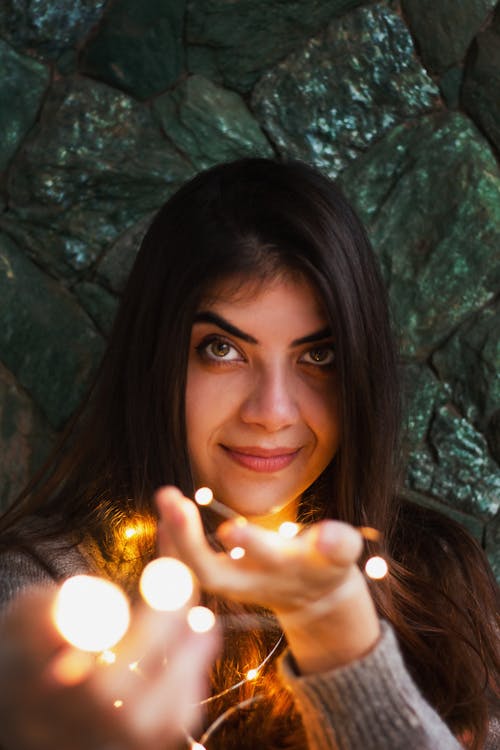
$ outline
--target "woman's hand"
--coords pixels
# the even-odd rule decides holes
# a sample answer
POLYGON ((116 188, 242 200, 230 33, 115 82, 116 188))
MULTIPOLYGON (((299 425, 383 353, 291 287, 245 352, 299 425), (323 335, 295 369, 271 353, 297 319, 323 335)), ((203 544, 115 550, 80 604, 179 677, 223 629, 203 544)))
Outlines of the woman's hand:
POLYGON ((175 746, 186 730, 192 729, 197 713, 193 705, 203 698, 206 673, 215 652, 216 637, 214 633, 196 634, 187 626, 185 611, 176 614, 155 612, 144 605, 134 615, 129 632, 116 649, 116 663, 106 664, 67 645, 54 626, 52 617, 55 590, 39 589, 21 594, 0 623, 0 746, 5 750, 160 750, 175 746))
POLYGON ((245 550, 245 556, 235 560, 226 554, 215 552, 206 541, 198 508, 175 488, 164 488, 156 494, 160 517, 158 533, 161 553, 178 557, 193 570, 202 587, 216 594, 242 602, 257 604, 273 610, 280 621, 298 665, 303 672, 321 671, 347 663, 365 654, 375 645, 380 633, 378 618, 367 584, 356 563, 362 549, 362 536, 350 525, 334 521, 326 521, 311 525, 292 539, 283 539, 277 534, 248 523, 226 522, 219 527, 217 534, 226 549, 239 546, 245 550))

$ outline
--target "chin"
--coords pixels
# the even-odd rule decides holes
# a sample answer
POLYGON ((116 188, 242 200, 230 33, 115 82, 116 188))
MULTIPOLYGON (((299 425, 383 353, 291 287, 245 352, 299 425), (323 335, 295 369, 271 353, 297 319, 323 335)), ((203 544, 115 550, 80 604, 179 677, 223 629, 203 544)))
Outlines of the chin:
POLYGON ((236 489, 232 493, 221 491, 220 495, 214 492, 216 498, 236 512, 250 519, 255 516, 256 517, 278 515, 287 509, 294 510, 302 491, 282 493, 270 487, 256 489, 253 487, 252 489, 240 490, 236 489))

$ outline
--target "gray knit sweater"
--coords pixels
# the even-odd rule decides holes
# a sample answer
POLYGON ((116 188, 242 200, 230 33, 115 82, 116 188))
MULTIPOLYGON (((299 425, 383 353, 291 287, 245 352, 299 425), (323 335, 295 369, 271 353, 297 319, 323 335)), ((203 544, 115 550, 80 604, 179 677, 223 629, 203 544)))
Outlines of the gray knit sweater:
MULTIPOLYGON (((444 723, 421 695, 405 667, 392 628, 386 623, 382 623, 382 637, 373 651, 365 657, 346 666, 318 674, 303 676, 294 673, 292 660, 286 655, 281 659, 280 677, 292 692, 302 716, 308 739, 308 750, 458 750, 461 746, 444 723)), ((41 542, 36 547, 36 557, 20 551, 5 553, 0 556, 0 605, 5 613, 16 594, 26 586, 34 584, 53 585, 55 578, 60 580, 73 574, 94 572, 91 557, 86 550, 52 542, 41 542)), ((500 748, 500 723, 493 720, 485 750, 494 750, 500 748)))

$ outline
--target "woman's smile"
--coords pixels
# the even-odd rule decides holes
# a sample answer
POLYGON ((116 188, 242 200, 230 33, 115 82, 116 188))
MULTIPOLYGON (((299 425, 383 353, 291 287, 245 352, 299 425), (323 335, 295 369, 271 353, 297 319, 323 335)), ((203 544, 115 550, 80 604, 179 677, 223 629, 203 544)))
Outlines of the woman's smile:
POLYGON ((288 506, 295 508, 300 496, 325 469, 336 453, 340 439, 334 345, 329 325, 314 288, 305 278, 289 275, 258 285, 253 279, 238 285, 233 278, 211 290, 198 311, 192 331, 186 393, 186 421, 189 453, 195 485, 208 485, 219 500, 244 516, 264 516, 288 506))
POLYGON ((230 458, 241 465, 253 471, 260 472, 277 472, 289 466, 296 458, 300 450, 292 448, 280 447, 274 449, 257 447, 232 447, 223 445, 222 447, 230 458))

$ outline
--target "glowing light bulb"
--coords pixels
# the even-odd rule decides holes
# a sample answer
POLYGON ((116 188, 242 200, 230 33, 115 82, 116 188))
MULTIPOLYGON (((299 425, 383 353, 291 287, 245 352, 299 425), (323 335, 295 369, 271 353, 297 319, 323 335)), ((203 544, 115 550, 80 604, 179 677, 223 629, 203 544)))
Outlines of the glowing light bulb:
POLYGON ((121 708, 123 705, 123 700, 119 699, 118 699, 114 701, 113 706, 116 708, 121 708))
POLYGON ((232 559, 236 560, 240 559, 244 557, 246 553, 245 549, 239 546, 236 546, 229 551, 229 555, 232 559))
POLYGON ((55 601, 53 616, 57 629, 70 644, 84 651, 101 652, 115 645, 127 631, 130 621, 130 611, 128 601, 120 588, 110 581, 87 575, 79 575, 66 580, 61 587, 55 601))
POLYGON ((98 663, 102 664, 106 664, 110 665, 116 662, 116 654, 112 650, 108 649, 102 652, 102 653, 98 655, 97 659, 98 663))
POLYGON ((206 750, 205 746, 198 742, 192 742, 190 748, 190 750, 206 750))
POLYGON ((286 521, 279 526, 278 533, 281 537, 287 539, 291 539, 296 536, 300 529, 300 527, 297 523, 286 521))
POLYGON ((194 632, 201 633, 207 632, 214 627, 216 619, 214 613, 209 608, 201 606, 195 606, 190 609, 187 618, 189 626, 194 632))
POLYGON ((256 679, 258 677, 259 671, 258 669, 249 669, 246 675, 246 680, 248 681, 252 681, 256 679))
POLYGON ((133 672, 138 672, 139 670, 139 661, 133 661, 135 662, 131 662, 128 666, 129 670, 133 672))
POLYGON ((161 611, 174 611, 183 607, 189 600, 193 593, 194 586, 192 574, 185 564, 174 558, 160 557, 150 562, 144 569, 140 581, 140 588, 143 598, 153 609, 161 611))
POLYGON ((137 534, 138 534, 138 530, 136 528, 132 527, 127 527, 124 532, 124 536, 127 540, 133 537, 137 534))
POLYGON ((373 556, 368 559, 365 565, 365 571, 367 576, 372 579, 376 580, 384 578, 388 572, 388 566, 386 561, 383 557, 377 556, 373 556))
POLYGON ((195 500, 199 505, 206 506, 212 502, 213 498, 213 493, 211 489, 207 487, 200 487, 195 493, 195 500))

